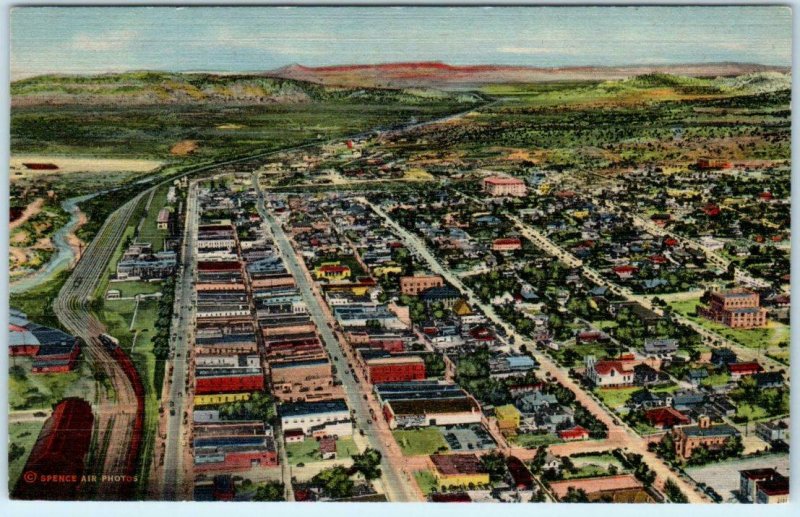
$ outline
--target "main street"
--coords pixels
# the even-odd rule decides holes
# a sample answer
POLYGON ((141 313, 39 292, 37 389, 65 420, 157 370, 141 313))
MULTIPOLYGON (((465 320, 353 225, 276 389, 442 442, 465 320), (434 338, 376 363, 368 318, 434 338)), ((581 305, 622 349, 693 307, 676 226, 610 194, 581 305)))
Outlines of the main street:
POLYGON ((547 356, 537 351, 534 343, 526 337, 521 335, 503 319, 498 316, 490 304, 481 302, 471 289, 464 285, 458 276, 444 266, 434 257, 421 239, 398 224, 379 206, 362 197, 359 201, 370 206, 404 242, 412 250, 420 257, 426 261, 433 272, 441 275, 449 282, 462 292, 467 293, 470 303, 480 308, 493 323, 505 329, 509 336, 513 337, 513 348, 520 353, 522 344, 533 354, 545 377, 551 377, 574 393, 578 402, 608 427, 609 442, 614 444, 618 447, 641 455, 656 475, 656 486, 663 487, 667 479, 673 479, 691 503, 705 503, 709 500, 698 491, 694 485, 676 474, 659 458, 648 450, 648 442, 625 424, 621 422, 571 378, 565 369, 559 366, 547 356))
POLYGON ((174 299, 172 329, 170 344, 171 358, 165 368, 173 373, 169 381, 168 409, 166 407, 166 438, 164 442, 164 469, 162 479, 162 498, 166 500, 191 499, 191 480, 185 478, 184 458, 188 445, 188 427, 184 428, 184 414, 187 419, 191 417, 192 401, 191 391, 187 378, 191 358, 190 345, 194 330, 194 313, 195 309, 194 296, 195 242, 198 233, 197 182, 193 181, 188 188, 184 225, 184 237, 174 299))
POLYGON ((312 290, 311 281, 305 268, 299 263, 299 259, 280 224, 266 208, 264 197, 258 181, 258 175, 254 174, 253 183, 259 195, 258 210, 268 226, 286 264, 294 278, 312 319, 317 327, 326 349, 336 365, 337 376, 343 387, 350 408, 354 413, 355 427, 364 433, 371 447, 382 454, 381 465, 383 484, 387 498, 392 501, 413 501, 419 499, 416 493, 409 485, 410 480, 397 473, 399 469, 390 463, 390 455, 385 444, 378 435, 372 432, 373 426, 369 411, 369 406, 363 397, 360 386, 353 374, 350 374, 345 366, 348 362, 337 338, 331 329, 331 322, 326 317, 320 301, 312 290))

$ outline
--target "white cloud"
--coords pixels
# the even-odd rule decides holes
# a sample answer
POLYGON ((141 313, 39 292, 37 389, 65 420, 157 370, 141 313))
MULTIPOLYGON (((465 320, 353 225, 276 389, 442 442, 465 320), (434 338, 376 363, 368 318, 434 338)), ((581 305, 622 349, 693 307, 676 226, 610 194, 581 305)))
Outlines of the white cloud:
POLYGON ((131 43, 137 39, 138 33, 132 30, 123 30, 121 31, 107 31, 99 33, 93 35, 88 33, 79 33, 71 40, 71 48, 75 50, 84 51, 99 52, 120 51, 128 49, 131 43))

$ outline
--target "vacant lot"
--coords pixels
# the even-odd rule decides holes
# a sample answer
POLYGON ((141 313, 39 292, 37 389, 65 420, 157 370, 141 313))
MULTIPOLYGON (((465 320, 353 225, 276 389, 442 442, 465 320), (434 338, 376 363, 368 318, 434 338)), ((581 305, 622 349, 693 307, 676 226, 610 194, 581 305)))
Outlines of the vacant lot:
POLYGON ((441 450, 450 450, 440 431, 434 427, 429 427, 410 430, 394 430, 393 434, 404 455, 408 456, 425 455, 429 455, 441 450))
POLYGON ((752 458, 714 463, 700 467, 690 467, 685 469, 688 475, 698 482, 702 482, 711 487, 726 501, 730 501, 735 498, 734 491, 738 490, 739 484, 739 477, 738 473, 740 470, 760 468, 775 468, 784 475, 789 475, 790 460, 788 453, 779 455, 768 455, 752 458))

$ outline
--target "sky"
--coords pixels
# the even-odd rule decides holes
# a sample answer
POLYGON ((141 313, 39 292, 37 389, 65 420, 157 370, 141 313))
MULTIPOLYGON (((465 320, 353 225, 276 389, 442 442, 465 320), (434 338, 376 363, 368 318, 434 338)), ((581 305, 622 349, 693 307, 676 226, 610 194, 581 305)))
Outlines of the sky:
POLYGON ((708 7, 493 7, 438 7, 352 7, 348 8, 276 7, 18 7, 11 10, 11 80, 48 73, 85 74, 139 70, 239 72, 265 71, 296 63, 309 66, 420 61, 440 61, 452 64, 498 64, 546 67, 733 62, 791 66, 792 10, 782 6, 708 7))

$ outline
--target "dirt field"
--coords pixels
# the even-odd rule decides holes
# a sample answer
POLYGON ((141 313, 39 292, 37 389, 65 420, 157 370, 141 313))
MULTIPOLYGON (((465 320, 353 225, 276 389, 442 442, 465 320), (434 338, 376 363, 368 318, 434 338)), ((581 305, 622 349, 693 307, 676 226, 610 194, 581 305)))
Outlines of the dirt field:
POLYGON ((13 230, 23 224, 29 219, 39 213, 44 203, 44 198, 38 198, 27 206, 20 217, 14 221, 10 222, 9 227, 10 230, 13 230))
POLYGON ((38 177, 82 172, 87 173, 129 172, 142 173, 151 172, 160 166, 162 162, 154 160, 122 159, 68 157, 36 155, 13 155, 10 160, 11 177, 13 182, 16 179, 26 179, 38 177), (23 163, 43 163, 54 164, 60 168, 54 170, 28 170, 23 163))
POLYGON ((198 149, 199 145, 197 141, 193 140, 185 140, 174 144, 170 150, 170 154, 177 156, 184 156, 192 153, 198 149))

